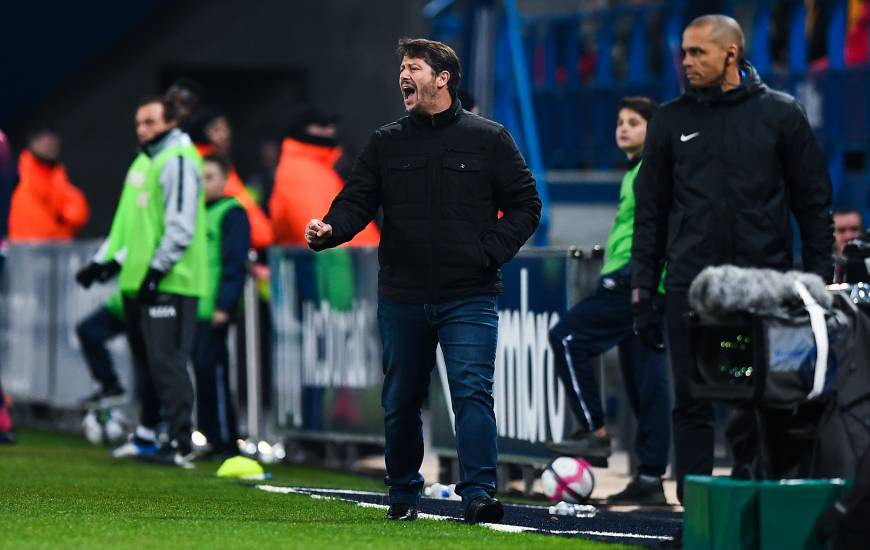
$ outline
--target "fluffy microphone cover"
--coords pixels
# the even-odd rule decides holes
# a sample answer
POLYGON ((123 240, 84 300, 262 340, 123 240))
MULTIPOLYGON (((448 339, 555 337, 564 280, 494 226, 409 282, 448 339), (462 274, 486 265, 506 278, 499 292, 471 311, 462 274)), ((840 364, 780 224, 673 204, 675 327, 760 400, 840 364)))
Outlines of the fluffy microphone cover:
POLYGON ((794 271, 784 273, 767 269, 743 268, 730 265, 706 267, 694 280, 689 291, 689 304, 706 320, 717 320, 741 313, 781 317, 790 317, 803 311, 803 303, 794 289, 794 283, 797 279, 802 282, 816 301, 826 309, 830 309, 833 298, 826 290, 824 281, 818 275, 794 271))

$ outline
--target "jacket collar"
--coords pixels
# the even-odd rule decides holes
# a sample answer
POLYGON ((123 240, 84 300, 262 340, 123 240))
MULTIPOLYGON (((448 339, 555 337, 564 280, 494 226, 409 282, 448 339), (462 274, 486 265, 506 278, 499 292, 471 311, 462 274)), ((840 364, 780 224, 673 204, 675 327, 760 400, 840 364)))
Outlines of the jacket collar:
POLYGON ((454 120, 462 110, 461 101, 456 97, 449 108, 442 112, 431 115, 412 112, 409 115, 410 119, 415 125, 435 128, 439 128, 445 126, 454 120))
POLYGON ((710 104, 725 103, 735 103, 756 94, 766 88, 766 86, 761 79, 756 70, 748 61, 744 60, 739 64, 739 70, 743 80, 739 86, 726 92, 722 91, 719 85, 704 88, 687 86, 684 95, 685 96, 697 102, 710 104))

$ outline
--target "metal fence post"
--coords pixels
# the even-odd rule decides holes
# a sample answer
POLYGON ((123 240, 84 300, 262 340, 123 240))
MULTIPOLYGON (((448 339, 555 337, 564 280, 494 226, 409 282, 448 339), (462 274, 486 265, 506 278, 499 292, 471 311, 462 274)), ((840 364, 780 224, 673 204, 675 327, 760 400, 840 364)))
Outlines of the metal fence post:
POLYGON ((260 350, 257 285, 255 277, 248 277, 244 289, 245 354, 246 358, 247 419, 248 423, 248 438, 258 440, 261 433, 262 415, 261 392, 261 377, 260 350))

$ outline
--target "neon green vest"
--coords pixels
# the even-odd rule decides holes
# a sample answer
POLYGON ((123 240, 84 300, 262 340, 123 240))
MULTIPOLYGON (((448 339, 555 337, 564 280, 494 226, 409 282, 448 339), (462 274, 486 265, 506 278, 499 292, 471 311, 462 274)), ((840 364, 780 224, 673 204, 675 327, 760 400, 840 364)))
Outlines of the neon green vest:
MULTIPOLYGON (((620 190, 620 199, 617 214, 607 242, 605 261, 601 274, 605 275, 621 269, 630 262, 633 237, 636 199, 635 201, 634 183, 642 162, 638 162, 634 167, 625 174, 622 180, 620 190)), ((664 270, 660 281, 658 291, 664 294, 664 270)))
POLYGON ((198 317, 203 320, 210 320, 214 312, 218 289, 222 275, 222 224, 224 216, 233 208, 237 207, 242 208, 240 203, 236 199, 229 197, 225 197, 215 202, 207 207, 206 212, 207 253, 208 263, 208 283, 205 296, 198 301, 198 317))
POLYGON ((612 273, 628 264, 631 258, 635 207, 634 180, 641 166, 640 162, 625 174, 621 184, 618 211, 607 242, 605 263, 602 269, 602 274, 612 273))
MULTIPOLYGON (((119 286, 124 294, 133 295, 137 294, 154 254, 158 247, 164 231, 164 199, 160 177, 165 163, 171 158, 180 156, 195 164, 201 175, 202 159, 192 144, 184 146, 168 147, 152 159, 142 189, 136 189, 129 206, 121 204, 129 214, 124 221, 125 227, 127 254, 122 264, 119 286)), ((199 297, 205 294, 207 286, 207 269, 204 195, 201 187, 198 196, 197 217, 193 239, 178 262, 170 269, 159 285, 160 292, 199 297)))
MULTIPOLYGON (((106 241, 106 248, 103 257, 98 261, 106 262, 115 259, 117 254, 126 247, 127 233, 127 224, 132 215, 131 210, 135 210, 135 197, 144 187, 147 178, 151 160, 145 153, 139 153, 128 170, 122 192, 113 220, 109 235, 106 241)), ((119 263, 124 263, 119 257, 119 263)))

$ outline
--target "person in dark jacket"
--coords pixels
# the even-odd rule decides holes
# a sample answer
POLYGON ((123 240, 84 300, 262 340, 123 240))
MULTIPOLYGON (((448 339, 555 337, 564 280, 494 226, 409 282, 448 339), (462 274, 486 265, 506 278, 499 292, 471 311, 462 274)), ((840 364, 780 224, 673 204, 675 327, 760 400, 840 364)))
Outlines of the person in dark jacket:
POLYGON ((224 194, 231 167, 227 159, 217 155, 207 155, 204 159, 203 173, 206 207, 209 271, 208 291, 198 304, 198 320, 194 345, 193 361, 196 384, 198 429, 206 436, 212 456, 230 456, 238 453, 236 412, 229 386, 229 354, 227 345, 230 320, 238 305, 246 279, 248 256, 251 245, 251 232, 247 214, 237 199, 224 194))
POLYGON ((663 350, 662 317, 652 301, 663 265, 667 261, 665 313, 675 388, 673 424, 678 495, 682 501, 683 478, 688 474, 710 474, 713 466, 712 404, 694 399, 689 388, 692 364, 689 341, 687 288, 705 266, 725 264, 783 270, 793 268, 790 213, 794 215, 801 231, 803 269, 829 279, 832 273, 831 251, 833 246, 832 193, 826 163, 802 108, 792 96, 769 89, 744 57, 744 34, 735 20, 721 15, 708 15, 693 20, 684 31, 682 45, 687 85, 684 95, 663 105, 649 127, 643 163, 637 178, 635 224, 633 248, 632 299, 636 331, 646 346, 663 350))
POLYGON ((387 483, 390 487, 388 519, 414 520, 424 481, 419 471, 424 453, 420 414, 439 342, 445 358, 456 427, 457 450, 462 469, 456 492, 462 496, 466 522, 499 522, 503 513, 502 504, 493 498, 496 486, 497 438, 492 392, 498 323, 495 297, 503 291, 499 267, 511 259, 537 228, 541 207, 534 179, 508 131, 498 124, 463 110, 456 94, 460 79, 460 64, 453 50, 442 43, 423 39, 404 39, 399 42, 399 84, 408 116, 375 130, 355 164, 352 175, 323 218, 309 221, 305 235, 310 247, 319 251, 348 241, 374 218, 380 206, 384 214, 379 250, 379 315, 385 377, 382 398, 385 416, 387 483))

